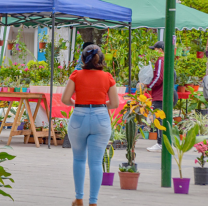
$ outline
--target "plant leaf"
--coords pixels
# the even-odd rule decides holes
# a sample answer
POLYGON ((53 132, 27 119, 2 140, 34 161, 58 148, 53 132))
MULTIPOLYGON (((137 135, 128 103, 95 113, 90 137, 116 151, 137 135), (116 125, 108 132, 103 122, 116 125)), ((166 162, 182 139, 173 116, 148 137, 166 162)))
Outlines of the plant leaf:
POLYGON ((6 194, 3 190, 0 190, 0 194, 4 196, 6 196, 10 198, 14 201, 14 200, 11 196, 11 194, 10 196, 7 192, 6 194))
POLYGON ((163 140, 166 147, 168 151, 171 155, 175 155, 174 151, 166 135, 163 134, 163 140))
POLYGON ((1 152, 0 155, 0 159, 3 160, 1 159, 6 159, 11 160, 15 158, 16 156, 11 155, 5 152, 1 152))
POLYGON ((195 131, 196 127, 195 126, 189 130, 186 136, 184 144, 183 144, 181 149, 182 149, 183 152, 186 152, 190 150, 194 145, 196 141, 196 135, 195 131))

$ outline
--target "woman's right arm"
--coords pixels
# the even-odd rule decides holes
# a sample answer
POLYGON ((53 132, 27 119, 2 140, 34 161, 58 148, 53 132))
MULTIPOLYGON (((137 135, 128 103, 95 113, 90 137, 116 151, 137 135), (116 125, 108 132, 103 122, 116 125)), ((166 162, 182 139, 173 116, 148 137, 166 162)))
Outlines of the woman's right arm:
POLYGON ((74 106, 75 105, 75 101, 71 98, 75 90, 75 83, 70 79, 69 79, 64 91, 62 97, 61 101, 66 105, 70 106, 74 106))
POLYGON ((108 92, 109 99, 110 100, 106 102, 107 108, 109 109, 113 109, 118 108, 119 104, 119 100, 117 92, 116 85, 115 85, 111 87, 110 88, 108 92))

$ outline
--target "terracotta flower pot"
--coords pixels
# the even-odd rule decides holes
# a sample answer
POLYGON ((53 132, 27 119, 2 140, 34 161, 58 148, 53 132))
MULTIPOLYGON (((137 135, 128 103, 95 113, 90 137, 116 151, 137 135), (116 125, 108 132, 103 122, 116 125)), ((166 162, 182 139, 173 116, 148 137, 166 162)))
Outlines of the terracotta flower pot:
POLYGON ((46 42, 39 42, 39 49, 45 49, 46 47, 46 42))
POLYGON ((152 140, 157 140, 157 132, 149 132, 149 139, 152 140))
POLYGON ((8 91, 9 92, 14 92, 14 88, 10 88, 9 86, 8 91))
POLYGON ((199 89, 199 85, 195 85, 193 86, 194 90, 194 91, 198 91, 199 89))
POLYGON ((7 49, 10 50, 12 50, 14 43, 8 43, 7 45, 7 49))
POLYGON ((179 84, 178 88, 178 92, 184 93, 186 88, 185 86, 180 86, 179 84))
POLYGON ((4 40, 0 40, 0 46, 3 46, 4 40))
POLYGON ((173 118, 176 123, 176 125, 183 120, 182 119, 181 117, 175 117, 173 118))
POLYGON ((203 58, 204 56, 204 52, 198 51, 197 52, 197 58, 203 58))
POLYGON ((120 185, 121 189, 131 190, 135 190, 137 189, 138 181, 140 174, 141 173, 137 173, 123 172, 117 172, 119 173, 120 181, 120 185))
MULTIPOLYGON (((186 84, 183 86, 187 87, 185 88, 192 87, 193 89, 194 85, 195 84, 186 84)), ((186 88, 185 93, 186 92, 189 92, 186 88)))

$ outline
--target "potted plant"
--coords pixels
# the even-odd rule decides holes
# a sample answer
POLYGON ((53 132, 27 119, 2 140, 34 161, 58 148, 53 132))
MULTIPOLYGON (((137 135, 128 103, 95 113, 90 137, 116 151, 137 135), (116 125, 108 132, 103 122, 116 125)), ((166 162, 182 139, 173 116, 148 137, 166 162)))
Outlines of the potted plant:
POLYGON ((45 49, 46 47, 46 45, 48 37, 45 33, 45 31, 41 34, 40 32, 39 37, 39 49, 45 49))
POLYGON ((177 80, 179 85, 178 88, 178 92, 180 92, 184 93, 186 88, 185 85, 188 80, 188 78, 186 74, 182 73, 181 74, 177 76, 177 80))
POLYGON ((20 92, 20 82, 21 80, 19 76, 16 76, 16 82, 14 82, 15 87, 14 92, 20 92))
POLYGON ((195 185, 208 185, 208 168, 204 167, 205 163, 208 162, 208 142, 207 140, 203 140, 205 141, 198 143, 195 145, 194 146, 198 152, 199 154, 200 152, 200 157, 197 157, 197 159, 195 159, 195 163, 197 163, 201 166, 199 167, 194 167, 194 173, 195 185))
POLYGON ((180 128, 182 129, 185 134, 192 128, 196 125, 198 126, 198 134, 196 135, 205 136, 203 135, 208 135, 208 124, 207 126, 208 115, 203 115, 200 113, 195 112, 195 113, 190 114, 187 119, 185 119, 179 123, 180 128))
POLYGON ((197 39, 193 41, 192 42, 192 49, 196 51, 196 54, 197 58, 203 58, 204 57, 205 47, 202 42, 202 39, 200 38, 198 39, 197 39))
POLYGON ((196 136, 198 133, 198 126, 196 125, 187 132, 186 138, 184 138, 181 142, 180 140, 178 128, 179 127, 175 126, 172 129, 169 122, 168 123, 168 128, 169 126, 168 132, 174 147, 176 148, 178 159, 177 159, 174 151, 171 145, 171 143, 166 135, 163 135, 163 140, 166 147, 168 151, 174 158, 178 166, 180 177, 181 178, 173 178, 174 188, 174 192, 177 193, 184 194, 188 194, 189 190, 189 188, 190 178, 183 178, 182 173, 182 167, 181 169, 182 160, 184 153, 190 150, 196 143, 196 136))
POLYGON ((194 88, 193 87, 194 85, 192 79, 192 78, 193 77, 189 76, 187 81, 185 85, 186 89, 185 91, 188 92, 187 88, 190 87, 194 88))
POLYGON ((15 83, 13 82, 11 82, 9 83, 8 92, 14 92, 15 87, 14 89, 15 86, 15 83))
POLYGON ((7 48, 8 50, 12 50, 13 46, 14 46, 15 40, 8 40, 7 48))
POLYGON ((147 126, 151 128, 149 132, 149 136, 148 134, 149 137, 147 137, 151 140, 157 140, 157 134, 155 125, 153 119, 155 118, 152 116, 150 117, 151 123, 149 124, 146 120, 142 119, 142 123, 143 121, 147 126))
POLYGON ((153 110, 151 107, 151 99, 144 96, 141 88, 140 87, 140 92, 141 93, 137 94, 137 91, 135 95, 129 94, 128 95, 131 99, 131 101, 128 101, 124 108, 120 113, 123 114, 123 119, 125 122, 126 133, 127 147, 127 152, 126 157, 128 161, 128 163, 123 163, 122 166, 130 166, 135 165, 135 151, 134 153, 135 145, 136 141, 139 136, 138 131, 138 122, 139 124, 139 129, 140 133, 144 139, 144 135, 142 130, 140 126, 142 122, 141 117, 147 117, 149 113, 151 115, 153 115, 153 113, 156 117, 153 122, 155 126, 159 129, 163 130, 167 128, 161 126, 157 118, 165 119, 165 115, 163 111, 156 109, 157 110, 153 110))
POLYGON ((110 173, 110 166, 111 160, 114 155, 114 149, 112 145, 110 145, 109 149, 109 153, 106 147, 105 151, 102 164, 103 166, 103 174, 102 185, 107 185, 111 186, 113 185, 114 173, 110 173))
POLYGON ((123 150, 126 146, 126 137, 125 130, 121 128, 120 130, 115 129, 113 130, 112 131, 112 135, 110 139, 112 142, 113 147, 116 151, 116 149, 120 149, 123 148, 123 150))
POLYGON ((0 46, 3 46, 4 42, 4 40, 0 39, 0 46))
POLYGON ((184 45, 182 43, 178 43, 177 46, 176 51, 176 55, 175 53, 176 57, 178 57, 182 56, 184 45))
POLYGON ((204 115, 208 114, 208 110, 206 108, 208 107, 208 103, 204 97, 203 94, 203 92, 196 91, 195 92, 193 88, 189 87, 188 86, 188 90, 191 94, 189 96, 189 101, 191 101, 190 106, 189 104, 189 109, 193 110, 194 108, 195 110, 195 111, 204 115), (205 107, 204 108, 204 109, 201 108, 205 107))
POLYGON ((48 123, 47 123, 43 121, 42 122, 42 131, 49 131, 49 127, 48 123))
POLYGON ((199 77, 195 76, 192 76, 191 78, 192 80, 194 91, 198 91, 200 83, 200 81, 199 77))
POLYGON ((145 126, 143 129, 143 134, 144 132, 145 139, 149 139, 150 126, 149 128, 149 126, 145 126))
POLYGON ((120 185, 121 189, 131 190, 135 190, 137 189, 138 181, 140 174, 135 167, 135 165, 124 167, 123 168, 120 164, 119 167, 120 172, 118 172, 119 174, 120 181, 120 185))
POLYGON ((174 108, 175 110, 179 110, 179 112, 178 116, 173 117, 174 122, 176 125, 180 122, 182 121, 181 113, 185 114, 186 112, 185 111, 186 107, 185 109, 186 105, 184 104, 186 104, 184 100, 180 99, 177 103, 174 108))
POLYGON ((10 78, 8 77, 4 80, 3 85, 2 91, 4 92, 8 92, 8 88, 10 80, 10 78))

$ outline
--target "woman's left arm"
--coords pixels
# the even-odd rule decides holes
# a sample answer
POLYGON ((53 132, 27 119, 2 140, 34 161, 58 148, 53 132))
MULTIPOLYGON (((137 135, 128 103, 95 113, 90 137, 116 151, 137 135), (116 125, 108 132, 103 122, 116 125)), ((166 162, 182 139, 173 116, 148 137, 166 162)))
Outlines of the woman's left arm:
POLYGON ((71 106, 75 106, 75 101, 71 98, 75 90, 75 83, 70 79, 69 79, 64 91, 62 95, 62 97, 61 101, 66 105, 71 106))

